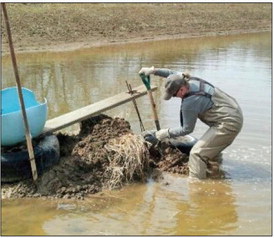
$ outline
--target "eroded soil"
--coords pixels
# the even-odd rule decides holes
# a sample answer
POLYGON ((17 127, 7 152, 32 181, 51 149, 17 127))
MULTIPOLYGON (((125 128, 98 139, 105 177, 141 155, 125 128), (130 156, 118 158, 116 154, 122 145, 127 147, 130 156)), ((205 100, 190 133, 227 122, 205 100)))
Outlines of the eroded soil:
POLYGON ((74 199, 83 199, 90 194, 97 193, 105 189, 112 189, 119 188, 129 183, 136 182, 144 182, 153 175, 154 179, 161 179, 161 171, 164 171, 186 175, 188 174, 188 165, 187 167, 188 156, 173 148, 166 144, 162 144, 161 148, 155 147, 134 135, 130 128, 130 124, 122 118, 112 118, 105 115, 100 115, 86 120, 81 123, 81 129, 78 135, 72 136, 71 135, 57 134, 60 145, 60 152, 61 156, 59 164, 55 166, 38 178, 35 185, 31 179, 11 184, 2 184, 2 198, 40 197, 74 199), (121 152, 113 149, 113 146, 118 140, 121 146, 121 152), (123 153, 123 146, 128 143, 127 152, 123 153), (138 140, 139 147, 130 147, 137 144, 134 139, 138 140))

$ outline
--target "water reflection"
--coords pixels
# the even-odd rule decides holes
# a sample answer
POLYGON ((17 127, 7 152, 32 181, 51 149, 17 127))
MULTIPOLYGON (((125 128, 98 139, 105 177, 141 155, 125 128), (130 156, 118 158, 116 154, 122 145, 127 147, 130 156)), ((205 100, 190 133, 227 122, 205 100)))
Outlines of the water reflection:
POLYGON ((57 215, 64 213, 64 211, 56 211, 56 203, 54 202, 32 199, 28 199, 22 200, 19 199, 15 200, 6 200, 2 201, 1 206, 2 210, 1 219, 1 235, 17 236, 20 235, 46 235, 42 227, 45 221, 53 219, 57 215))
MULTIPOLYGON (((27 235, 32 232, 29 225, 31 221, 36 227, 32 234, 102 235, 132 235, 136 234, 161 235, 271 235, 271 162, 271 88, 272 82, 271 33, 234 36, 198 38, 182 40, 151 42, 80 50, 69 52, 26 54, 18 54, 18 64, 23 86, 34 90, 39 98, 47 97, 49 105, 49 119, 127 90, 125 79, 134 87, 140 85, 141 81, 137 73, 142 66, 164 67, 179 70, 184 69, 211 82, 236 98, 243 110, 245 119, 244 127, 235 141, 224 153, 224 170, 230 174, 231 180, 218 183, 203 183, 196 185, 188 185, 182 177, 168 178, 169 186, 152 182, 145 185, 132 186, 113 194, 107 194, 100 199, 95 198, 75 207, 63 205, 55 207, 50 215, 46 212, 47 204, 37 201, 34 209, 23 201, 17 202, 12 201, 2 207, 2 227, 5 234, 27 235), (100 202, 94 206, 95 200, 100 202)), ((162 100, 164 80, 153 76, 152 80, 159 88, 154 95, 162 128, 178 126, 180 101, 175 99, 168 101, 162 100)), ((111 116, 120 116, 129 121, 134 131, 140 132, 139 123, 132 102, 106 112, 111 116)), ((136 100, 146 129, 154 128, 148 97, 142 97, 136 100)), ((2 87, 13 86, 15 81, 9 55, 2 58, 2 87)), ((199 138, 207 128, 199 122, 193 135, 199 138)))
POLYGON ((46 233, 50 235, 151 235, 204 235, 225 234, 229 231, 233 231, 237 225, 237 213, 235 207, 235 200, 229 183, 208 181, 188 184, 185 179, 180 179, 180 186, 178 186, 178 181, 169 176, 169 185, 159 184, 151 182, 146 186, 136 185, 127 188, 122 191, 116 192, 106 195, 106 197, 113 197, 114 204, 108 204, 108 207, 98 212, 89 211, 84 213, 78 214, 77 209, 69 215, 62 215, 45 222, 44 227, 46 233), (57 228, 55 224, 59 224, 57 228))
MULTIPOLYGON (((194 74, 222 84, 224 74, 228 79, 240 81, 238 87, 242 87, 240 80, 246 78, 248 72, 238 67, 257 67, 257 69, 264 70, 259 64, 263 65, 268 62, 255 60, 258 58, 263 58, 267 61, 270 56, 271 52, 263 49, 268 46, 270 37, 265 33, 263 45, 261 42, 262 36, 252 35, 249 36, 242 36, 211 38, 197 38, 181 40, 174 40, 171 45, 169 41, 149 42, 141 44, 137 44, 107 47, 99 47, 95 49, 87 49, 70 52, 23 54, 18 54, 18 61, 19 69, 23 85, 33 90, 39 98, 47 97, 49 104, 49 119, 64 113, 103 99, 126 90, 125 80, 127 80, 134 86, 141 84, 140 80, 137 73, 142 66, 149 66, 153 64, 157 67, 167 67, 176 70, 186 70, 194 74), (260 43, 260 51, 256 49, 260 43), (238 74, 242 72, 243 76, 238 74), (237 72, 237 76, 233 72, 237 72)), ((3 77, 2 88, 15 85, 12 67, 9 56, 5 56, 2 61, 3 69, 3 77)), ((157 85, 161 85, 156 78, 153 83, 157 85)), ((162 101, 158 98, 159 107, 161 108, 162 101)))
POLYGON ((231 187, 229 183, 219 181, 215 182, 196 182, 189 184, 189 197, 188 202, 190 205, 186 210, 183 206, 178 206, 178 210, 181 211, 177 216, 179 223, 178 228, 176 231, 176 235, 180 235, 184 234, 189 235, 208 235, 227 234, 227 232, 233 230, 237 227, 238 217, 235 205, 235 198, 232 192, 231 187))

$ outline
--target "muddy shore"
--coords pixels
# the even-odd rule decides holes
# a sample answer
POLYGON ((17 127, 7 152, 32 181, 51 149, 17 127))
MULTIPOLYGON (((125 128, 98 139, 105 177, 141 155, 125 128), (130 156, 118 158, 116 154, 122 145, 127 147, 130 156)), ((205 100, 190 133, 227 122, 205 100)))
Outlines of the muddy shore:
MULTIPOLYGON (((54 3, 13 3, 6 4, 9 16, 13 39, 16 52, 63 51, 102 46, 107 45, 182 38, 236 34, 270 31, 272 30, 271 20, 272 15, 271 8, 271 3, 137 3, 90 3, 72 4, 66 3, 62 4, 54 3)), ((5 27, 3 19, 1 23, 2 35, 2 54, 9 54, 5 27)))
POLYGON ((103 114, 86 120, 81 123, 81 129, 78 135, 69 135, 58 133, 57 135, 60 145, 60 162, 38 178, 35 185, 31 179, 12 183, 2 183, 2 198, 13 198, 40 197, 64 199, 83 199, 88 196, 106 190, 119 189, 127 184, 139 182, 145 183, 150 176, 156 180, 160 180, 162 171, 184 175, 188 175, 188 156, 171 147, 167 144, 162 143, 161 148, 152 146, 140 136, 134 135, 130 128, 130 124, 122 118, 112 118, 103 114))

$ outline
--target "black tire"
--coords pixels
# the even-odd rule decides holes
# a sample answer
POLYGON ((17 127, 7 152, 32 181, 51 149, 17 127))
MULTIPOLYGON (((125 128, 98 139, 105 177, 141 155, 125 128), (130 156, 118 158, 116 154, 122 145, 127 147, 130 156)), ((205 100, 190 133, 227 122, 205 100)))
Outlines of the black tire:
POLYGON ((186 139, 181 140, 181 137, 175 138, 176 139, 171 139, 168 141, 172 144, 171 145, 177 148, 183 153, 189 155, 192 148, 198 140, 196 138, 189 135, 188 135, 183 138, 188 138, 186 139))
MULTIPOLYGON (((26 179, 32 178, 32 174, 31 169, 28 152, 26 149, 22 151, 5 153, 1 155, 1 181, 5 183, 8 182, 17 182, 26 179)), ((34 147, 34 153, 36 164, 38 176, 39 176, 59 162, 60 156, 60 152, 59 141, 55 135, 50 135, 42 138, 37 146, 34 147)))

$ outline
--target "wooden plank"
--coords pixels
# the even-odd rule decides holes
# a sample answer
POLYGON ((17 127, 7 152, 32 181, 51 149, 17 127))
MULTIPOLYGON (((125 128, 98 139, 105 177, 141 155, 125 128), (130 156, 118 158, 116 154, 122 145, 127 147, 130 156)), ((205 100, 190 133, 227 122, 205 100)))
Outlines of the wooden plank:
MULTIPOLYGON (((138 98, 147 94, 147 90, 144 85, 132 89, 134 92, 133 96, 128 93, 130 92, 123 92, 90 105, 81 108, 54 118, 46 121, 42 134, 48 134, 66 127, 86 119, 92 116, 95 116, 105 111, 113 108, 128 102, 135 98, 138 98)), ((150 90, 154 91, 158 88, 152 85, 150 90)))

